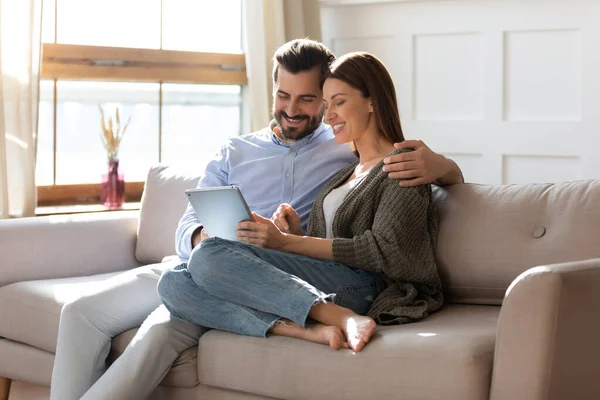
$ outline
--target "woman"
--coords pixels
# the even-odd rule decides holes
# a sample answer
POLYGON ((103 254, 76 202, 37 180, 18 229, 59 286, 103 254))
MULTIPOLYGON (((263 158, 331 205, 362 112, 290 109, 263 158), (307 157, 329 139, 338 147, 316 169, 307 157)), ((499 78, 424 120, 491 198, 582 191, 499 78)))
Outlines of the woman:
POLYGON ((438 220, 431 198, 431 185, 402 188, 382 171, 384 157, 395 153, 393 143, 403 141, 394 87, 389 73, 378 59, 367 53, 352 53, 337 59, 323 87, 327 121, 332 127, 338 143, 350 143, 360 160, 339 172, 317 197, 310 216, 308 237, 302 231, 297 213, 287 205, 281 205, 272 222, 254 213, 255 222, 241 222, 237 232, 238 242, 209 237, 196 248, 189 262, 164 273, 159 285, 159 293, 165 305, 173 315, 202 326, 255 336, 265 336, 269 333, 300 338, 329 345, 333 348, 349 347, 356 351, 362 350, 376 330, 376 324, 396 324, 419 320, 442 306, 442 289, 434 257, 438 220), (318 322, 306 328, 308 319, 318 322))

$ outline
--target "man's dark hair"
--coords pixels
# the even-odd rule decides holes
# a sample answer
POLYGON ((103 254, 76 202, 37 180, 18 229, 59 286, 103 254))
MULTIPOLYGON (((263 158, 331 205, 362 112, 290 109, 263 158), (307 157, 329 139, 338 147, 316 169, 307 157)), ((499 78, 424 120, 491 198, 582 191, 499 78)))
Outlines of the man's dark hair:
POLYGON ((316 67, 319 68, 321 75, 320 83, 321 89, 329 70, 329 66, 335 60, 335 56, 324 44, 308 39, 297 39, 286 43, 277 50, 273 58, 273 83, 277 82, 279 66, 283 67, 287 71, 293 74, 303 71, 308 71, 316 67))

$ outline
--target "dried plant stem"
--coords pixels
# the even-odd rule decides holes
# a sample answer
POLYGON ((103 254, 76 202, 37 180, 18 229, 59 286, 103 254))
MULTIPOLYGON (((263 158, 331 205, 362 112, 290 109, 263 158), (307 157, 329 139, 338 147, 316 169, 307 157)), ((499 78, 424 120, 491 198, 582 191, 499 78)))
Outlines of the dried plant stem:
POLYGON ((109 160, 117 159, 120 145, 124 134, 131 120, 131 116, 125 125, 121 127, 119 111, 117 107, 115 114, 114 123, 111 115, 106 119, 104 111, 99 105, 101 116, 101 139, 108 156, 109 160))

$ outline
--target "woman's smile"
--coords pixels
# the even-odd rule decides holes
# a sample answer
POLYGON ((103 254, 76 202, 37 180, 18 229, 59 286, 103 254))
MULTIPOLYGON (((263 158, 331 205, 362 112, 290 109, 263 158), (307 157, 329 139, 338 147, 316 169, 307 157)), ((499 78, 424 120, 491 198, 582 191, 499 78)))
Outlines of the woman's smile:
POLYGON ((344 123, 340 123, 338 124, 332 125, 333 133, 336 135, 340 133, 342 131, 346 124, 344 123))

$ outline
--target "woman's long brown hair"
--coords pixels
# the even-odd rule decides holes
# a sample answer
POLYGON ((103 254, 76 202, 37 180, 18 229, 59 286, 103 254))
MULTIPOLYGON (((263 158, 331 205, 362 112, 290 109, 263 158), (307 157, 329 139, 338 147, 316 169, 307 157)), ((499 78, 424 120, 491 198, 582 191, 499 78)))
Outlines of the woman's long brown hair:
MULTIPOLYGON (((331 65, 329 74, 326 78, 333 78, 341 80, 361 92, 364 97, 371 98, 376 124, 382 135, 392 143, 404 141, 399 115, 396 93, 392 79, 388 71, 382 62, 373 55, 365 52, 348 53, 340 57, 331 65)), ((351 142, 351 149, 357 154, 356 146, 351 142)))

